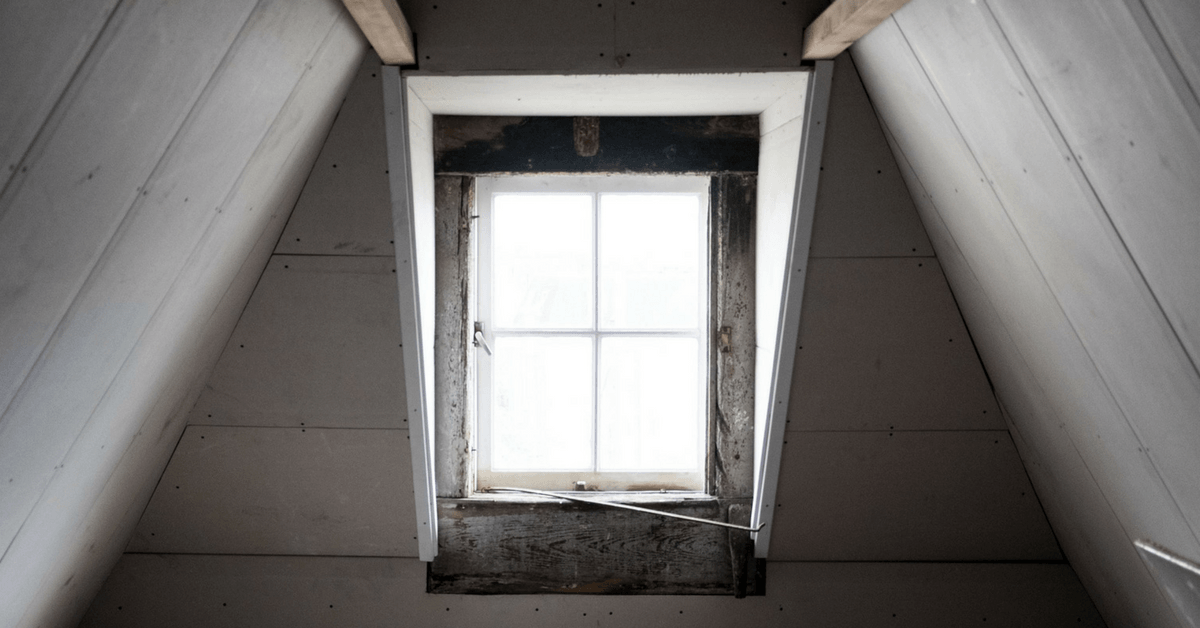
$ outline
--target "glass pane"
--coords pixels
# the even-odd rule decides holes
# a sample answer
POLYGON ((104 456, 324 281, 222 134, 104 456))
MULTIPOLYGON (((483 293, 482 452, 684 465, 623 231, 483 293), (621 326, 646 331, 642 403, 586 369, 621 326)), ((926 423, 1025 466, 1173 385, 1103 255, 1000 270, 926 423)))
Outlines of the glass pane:
POLYGON ((602 328, 632 328, 637 329, 696 328, 699 317, 700 279, 701 268, 700 255, 702 220, 699 197, 692 195, 643 195, 603 194, 600 201, 600 320, 602 328))
POLYGON ((497 470, 567 470, 590 469, 592 465, 592 339, 588 337, 501 337, 495 339, 493 367, 492 469, 497 470))
POLYGON ((698 344, 695 338, 610 337, 601 339, 600 370, 600 441, 599 454, 600 470, 698 470, 701 465, 700 438, 702 427, 702 414, 699 410, 699 391, 698 344))
POLYGON ((493 318, 497 328, 590 328, 592 323, 592 224, 590 195, 502 194, 494 197, 492 218, 493 318))

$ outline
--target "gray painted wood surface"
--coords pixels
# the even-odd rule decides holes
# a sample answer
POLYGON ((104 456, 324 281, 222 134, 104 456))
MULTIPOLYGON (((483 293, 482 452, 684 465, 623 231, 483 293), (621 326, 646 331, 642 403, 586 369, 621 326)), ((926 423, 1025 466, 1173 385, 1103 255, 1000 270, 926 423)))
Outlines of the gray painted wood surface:
POLYGON ((383 113, 381 66, 377 55, 369 50, 357 71, 340 110, 275 250, 276 254, 317 255, 368 255, 391 256, 393 252, 383 113))
POLYGON ((274 255, 267 266, 216 367, 188 419, 191 424, 216 425, 405 428, 402 354, 393 259, 389 257, 274 255))
POLYGON ((789 433, 775 516, 781 533, 773 540, 771 560, 869 561, 892 560, 965 561, 1015 560, 1054 561, 1062 558, 1011 440, 1004 431, 951 431, 897 432, 825 432, 789 433))
POLYGON ((788 430, 861 430, 1004 429, 1004 424, 970 337, 936 258, 813 258, 811 264, 789 411, 788 430))
POLYGON ((416 544, 407 430, 191 426, 186 430, 131 540, 128 551, 163 553, 273 554, 371 556, 416 556, 416 544))
POLYGON ((877 118, 848 53, 843 53, 835 59, 826 143, 824 147, 810 255, 815 258, 830 257, 931 256, 933 252, 893 157, 880 129, 877 118))
POLYGON ((80 626, 209 626, 242 623, 260 626, 418 625, 423 626, 656 626, 689 628, 711 626, 892 626, 918 628, 982 625, 1019 628, 1103 627, 1103 623, 1067 565, 980 564, 768 563, 766 596, 741 599, 710 596, 484 596, 424 594, 425 566, 414 559, 331 557, 275 557, 126 555, 80 626))

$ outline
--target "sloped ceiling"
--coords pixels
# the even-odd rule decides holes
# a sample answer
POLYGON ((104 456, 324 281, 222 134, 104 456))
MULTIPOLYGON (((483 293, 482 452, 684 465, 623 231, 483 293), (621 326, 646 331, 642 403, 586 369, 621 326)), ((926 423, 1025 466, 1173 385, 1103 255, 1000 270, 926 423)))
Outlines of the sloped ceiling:
POLYGON ((1200 379, 1196 367, 1200 342, 1200 196, 1200 107, 1197 103, 1200 55, 1194 35, 1200 12, 1196 4, 1168 0, 1091 2, 1083 5, 1021 1, 914 0, 851 49, 901 167, 1006 412, 1012 431, 1068 557, 1112 625, 1175 626, 1171 609, 1132 545, 1134 539, 1151 539, 1195 560, 1200 554, 1200 379))

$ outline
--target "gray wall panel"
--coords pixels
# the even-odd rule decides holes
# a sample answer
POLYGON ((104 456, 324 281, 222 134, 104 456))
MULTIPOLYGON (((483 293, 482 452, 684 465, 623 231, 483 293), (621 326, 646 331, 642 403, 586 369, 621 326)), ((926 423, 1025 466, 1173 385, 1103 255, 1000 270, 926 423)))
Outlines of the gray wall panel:
POLYGON ((384 257, 344 256, 273 256, 190 417, 191 424, 405 428, 403 377, 402 354, 394 258, 384 257))
POLYGON ((788 433, 775 518, 779 534, 772 544, 771 560, 867 561, 878 560, 920 561, 1060 560, 1061 554, 1006 431, 897 432, 816 432, 788 433))
POLYGON ((184 434, 129 545, 128 551, 166 553, 277 554, 371 556, 416 556, 414 506, 407 430, 288 428, 265 428, 190 426, 184 434))
POLYGON ((88 628, 118 625, 133 628, 144 626, 365 626, 392 625, 431 626, 660 626, 667 628, 746 626, 876 626, 924 628, 980 625, 1027 628, 1104 625, 1069 568, 1063 565, 814 564, 773 562, 768 568, 768 595, 741 599, 707 596, 476 596, 424 594, 425 567, 414 559, 300 557, 178 556, 126 555, 80 626, 88 628))

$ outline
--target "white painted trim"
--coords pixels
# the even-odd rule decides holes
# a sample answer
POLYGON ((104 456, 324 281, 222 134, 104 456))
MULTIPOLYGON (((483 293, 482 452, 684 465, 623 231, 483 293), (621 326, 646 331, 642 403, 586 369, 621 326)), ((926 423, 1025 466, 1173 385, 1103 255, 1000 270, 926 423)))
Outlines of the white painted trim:
POLYGON ((406 76, 408 84, 434 114, 459 115, 550 116, 573 115, 618 116, 713 115, 758 115, 789 93, 803 92, 809 73, 792 71, 730 74, 695 74, 512 76, 406 76))
MULTIPOLYGON (((818 61, 805 98, 804 123, 796 180, 786 265, 777 331, 775 336, 762 439, 764 449, 761 457, 756 454, 756 475, 751 527, 762 528, 753 534, 756 558, 766 558, 768 553, 787 416, 805 280, 808 268, 808 259, 832 77, 833 61, 818 61)), ((756 383, 765 375, 756 369, 756 383)))
POLYGON ((403 353, 410 442, 412 457, 417 524, 419 556, 422 561, 432 561, 437 552, 437 524, 434 479, 433 417, 432 396, 426 396, 426 379, 424 354, 432 352, 432 345, 426 346, 423 337, 418 262, 409 125, 409 107, 407 90, 396 66, 383 66, 382 73, 386 136, 389 164, 403 164, 389 170, 402 341, 406 347, 403 353))

